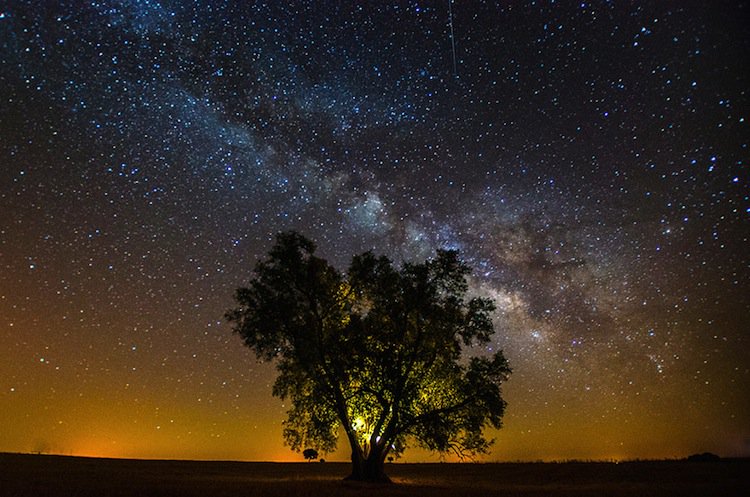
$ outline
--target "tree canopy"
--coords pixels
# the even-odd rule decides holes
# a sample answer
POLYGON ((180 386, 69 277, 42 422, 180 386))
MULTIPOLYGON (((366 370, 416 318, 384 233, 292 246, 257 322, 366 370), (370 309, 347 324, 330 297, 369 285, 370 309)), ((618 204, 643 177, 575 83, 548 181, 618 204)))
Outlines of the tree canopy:
POLYGON ((453 451, 461 457, 486 452, 492 442, 484 436, 485 427, 499 428, 506 405, 500 390, 511 371, 502 351, 469 355, 467 350, 488 343, 494 331, 491 316, 495 306, 489 299, 467 296, 469 268, 454 251, 438 250, 434 258, 418 263, 405 263, 398 268, 386 257, 367 252, 353 257, 347 272, 341 272, 315 254, 316 244, 296 232, 280 233, 266 259, 257 263, 250 285, 235 292, 236 307, 226 314, 234 329, 261 360, 275 360, 278 371, 272 394, 291 401, 282 433, 287 444, 296 451, 311 445, 323 451, 333 450, 342 431, 352 450, 352 479, 386 480, 383 464, 389 454, 400 454, 411 443, 439 452, 453 451))

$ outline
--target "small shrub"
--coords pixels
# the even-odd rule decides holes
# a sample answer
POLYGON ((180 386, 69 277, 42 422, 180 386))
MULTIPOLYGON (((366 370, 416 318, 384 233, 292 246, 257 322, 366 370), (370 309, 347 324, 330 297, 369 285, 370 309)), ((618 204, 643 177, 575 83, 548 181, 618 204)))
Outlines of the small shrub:
POLYGON ((713 462, 718 461, 721 459, 718 455, 708 452, 703 453, 690 455, 687 459, 688 461, 697 462, 713 462))

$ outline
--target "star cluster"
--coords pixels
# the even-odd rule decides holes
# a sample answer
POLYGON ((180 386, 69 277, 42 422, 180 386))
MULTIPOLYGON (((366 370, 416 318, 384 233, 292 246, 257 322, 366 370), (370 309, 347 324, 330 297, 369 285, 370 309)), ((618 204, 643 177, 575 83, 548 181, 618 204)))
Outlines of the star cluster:
POLYGON ((593 2, 519 1, 267 2, 111 0, 53 2, 26 0, 10 3, 0 10, 0 408, 0 450, 145 457, 274 459, 294 457, 280 442, 285 405, 271 397, 272 365, 258 363, 222 321, 234 289, 245 284, 278 231, 296 229, 317 241, 321 254, 343 269, 353 254, 370 249, 399 261, 423 259, 439 248, 458 249, 473 268, 472 291, 497 300, 497 333, 489 348, 503 348, 515 372, 505 391, 510 409, 489 460, 676 457, 707 449, 726 455, 750 455, 748 228, 748 102, 750 46, 745 24, 750 7, 744 2, 593 2))

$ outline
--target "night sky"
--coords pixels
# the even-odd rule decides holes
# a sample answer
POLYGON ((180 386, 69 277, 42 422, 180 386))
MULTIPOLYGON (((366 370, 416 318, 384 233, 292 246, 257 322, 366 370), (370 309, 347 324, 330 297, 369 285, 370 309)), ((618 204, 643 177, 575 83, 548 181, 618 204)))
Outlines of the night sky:
MULTIPOLYGON (((471 292, 497 300, 496 335, 487 348, 503 348, 515 372, 503 390, 509 407, 489 460, 672 458, 708 450, 724 456, 750 455, 750 207, 748 174, 750 47, 747 2, 697 1, 467 1, 385 1, 250 2, 161 0, 30 1, 0 2, 0 450, 123 457, 271 460, 303 460, 282 444, 281 425, 287 408, 271 394, 274 366, 260 363, 222 319, 236 288, 249 282, 255 261, 269 250, 276 232, 295 228, 316 241, 321 255, 343 270, 353 254, 370 249, 399 261, 422 260, 439 248, 458 249, 475 271, 471 292)), ((406 460, 435 460, 421 451, 407 451, 406 460)), ((327 458, 346 459, 346 440, 327 458)))

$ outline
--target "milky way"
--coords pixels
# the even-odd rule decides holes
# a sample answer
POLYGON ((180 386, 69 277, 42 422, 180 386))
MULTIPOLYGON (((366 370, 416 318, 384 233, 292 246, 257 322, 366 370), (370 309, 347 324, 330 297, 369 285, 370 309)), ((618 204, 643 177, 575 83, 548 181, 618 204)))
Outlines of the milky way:
MULTIPOLYGON (((85 2, 15 1, 0 10, 0 421, 0 450, 140 457, 270 459, 299 458, 282 445, 280 426, 286 407, 271 395, 272 365, 257 363, 222 319, 235 288, 246 284, 277 232, 295 228, 316 241, 321 254, 343 270, 352 255, 370 249, 399 261, 422 260, 439 248, 458 249, 474 270, 471 291, 497 300, 496 335, 489 348, 503 348, 515 372, 505 389, 509 410, 489 460, 526 459, 679 457, 706 449, 725 455, 750 455, 748 228, 748 102, 750 47, 746 25, 750 8, 745 2, 413 2, 206 2, 105 0, 85 2)), ((415 461, 432 456, 406 452, 415 461)))

